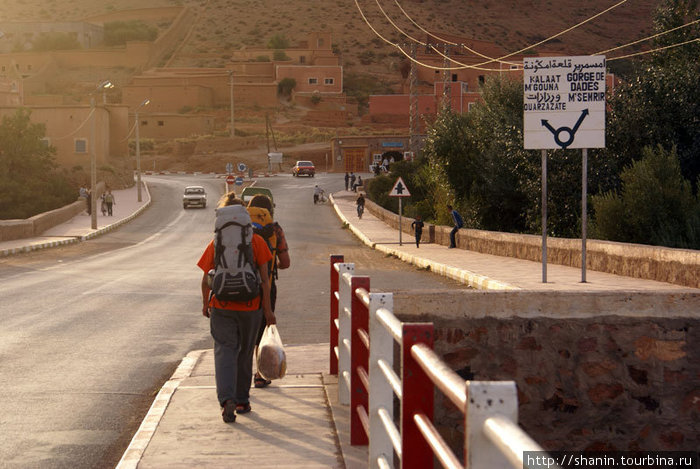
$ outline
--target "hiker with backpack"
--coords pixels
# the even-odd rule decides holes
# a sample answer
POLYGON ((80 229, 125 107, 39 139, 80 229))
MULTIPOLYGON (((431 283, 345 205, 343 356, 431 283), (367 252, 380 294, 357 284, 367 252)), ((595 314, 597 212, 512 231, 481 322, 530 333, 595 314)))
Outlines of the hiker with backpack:
MULTIPOLYGON (((249 201, 248 210, 252 221, 254 233, 259 234, 267 243, 274 259, 268 263, 268 276, 270 280, 270 290, 271 310, 275 311, 277 291, 276 280, 278 276, 278 269, 287 269, 290 265, 290 260, 287 242, 282 228, 278 223, 273 221, 274 213, 274 206, 269 197, 263 194, 257 194, 249 201)), ((259 388, 267 387, 271 382, 256 372, 254 378, 254 387, 259 388)), ((255 346, 259 346, 266 324, 264 317, 257 336, 255 346)))
POLYGON ((234 422, 237 414, 244 414, 251 411, 249 399, 250 384, 252 379, 252 363, 255 341, 264 317, 267 324, 275 324, 276 320, 270 301, 270 285, 267 264, 274 259, 265 241, 260 235, 254 234, 250 216, 243 203, 232 191, 223 196, 216 211, 215 234, 214 240, 210 241, 197 264, 204 272, 201 285, 203 303, 202 314, 210 319, 210 329, 214 342, 214 355, 217 396, 221 407, 224 422, 234 422))

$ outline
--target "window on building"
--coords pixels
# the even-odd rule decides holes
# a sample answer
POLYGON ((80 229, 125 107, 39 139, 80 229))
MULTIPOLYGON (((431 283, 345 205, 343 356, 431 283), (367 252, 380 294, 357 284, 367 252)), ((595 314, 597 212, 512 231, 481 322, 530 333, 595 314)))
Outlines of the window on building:
POLYGON ((30 71, 32 70, 32 65, 30 64, 27 65, 27 70, 30 71))
POLYGON ((474 104, 476 103, 473 102, 469 102, 468 105, 468 112, 471 112, 474 104))
POLYGON ((75 139, 75 153, 87 153, 87 140, 85 139, 75 139))
POLYGON ((2 69, 3 72, 6 71, 6 68, 3 64, 2 69))
POLYGON ((452 74, 451 79, 452 82, 454 82, 458 81, 458 75, 456 74, 452 74))
POLYGON ((159 126, 164 126, 164 121, 160 120, 159 120, 157 124, 159 126))
POLYGON ((45 137, 40 139, 41 143, 47 148, 50 147, 50 139, 47 137, 45 137))
POLYGON ((327 85, 333 85, 334 83, 334 78, 325 78, 324 80, 324 84, 327 85))
POLYGON ((516 70, 518 69, 518 65, 513 64, 513 65, 510 66, 511 71, 512 70, 516 70))
POLYGON ((141 126, 145 126, 148 125, 148 121, 146 120, 142 120, 141 122, 141 126))
POLYGON ((468 91, 468 83, 464 82, 462 82, 462 91, 463 93, 467 93, 468 91))
POLYGON ((308 84, 313 85, 317 85, 318 83, 318 79, 316 78, 309 78, 308 80, 308 84))
POLYGON ((305 64, 306 62, 306 57, 302 55, 302 56, 299 57, 299 60, 300 64, 305 64))
POLYGON ((483 75, 479 75, 478 80, 480 85, 483 85, 485 82, 485 76, 483 75))

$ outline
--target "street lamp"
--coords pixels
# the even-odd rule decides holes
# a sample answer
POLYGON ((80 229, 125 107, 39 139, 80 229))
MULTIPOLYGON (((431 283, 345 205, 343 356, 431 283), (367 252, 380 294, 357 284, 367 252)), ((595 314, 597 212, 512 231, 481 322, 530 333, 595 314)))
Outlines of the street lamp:
POLYGON ((141 103, 135 110, 135 122, 136 150, 137 172, 137 198, 138 202, 142 202, 141 175, 140 145, 140 141, 139 132, 140 124, 138 112, 141 107, 147 106, 150 102, 149 98, 145 98, 141 103))
POLYGON ((234 85, 233 77, 233 73, 232 69, 229 73, 230 100, 230 136, 231 138, 235 137, 234 124, 234 98, 233 83, 234 85))
POLYGON ((114 87, 110 80, 106 80, 96 86, 96 87, 90 98, 91 110, 92 117, 91 120, 91 139, 90 146, 91 168, 91 186, 90 199, 91 227, 93 229, 97 229, 96 198, 96 119, 95 110, 96 110, 94 94, 99 91, 114 87))

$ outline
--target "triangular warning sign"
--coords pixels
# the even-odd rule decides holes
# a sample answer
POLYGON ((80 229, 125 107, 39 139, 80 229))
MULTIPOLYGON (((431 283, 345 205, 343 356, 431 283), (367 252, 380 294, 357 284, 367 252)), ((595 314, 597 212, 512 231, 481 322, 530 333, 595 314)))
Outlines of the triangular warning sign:
POLYGON ((388 196, 397 197, 407 197, 411 195, 409 191, 401 177, 399 177, 388 196))

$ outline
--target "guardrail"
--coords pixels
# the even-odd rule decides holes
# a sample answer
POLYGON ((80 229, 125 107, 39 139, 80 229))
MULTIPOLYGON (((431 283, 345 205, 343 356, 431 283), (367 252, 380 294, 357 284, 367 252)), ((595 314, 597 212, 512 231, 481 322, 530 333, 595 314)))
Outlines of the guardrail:
POLYGON ((432 323, 403 323, 393 314, 393 297, 391 293, 370 293, 370 277, 354 275, 354 263, 344 263, 344 256, 335 255, 331 257, 330 282, 330 373, 338 375, 338 403, 350 406, 350 441, 352 445, 369 445, 369 468, 394 468, 395 457, 399 468, 432 468, 435 457, 445 468, 491 469, 495 468, 528 467, 523 463, 524 451, 545 451, 517 425, 518 406, 516 384, 512 381, 465 381, 449 368, 433 350, 434 328, 432 323), (464 414, 464 462, 460 461, 436 429, 433 421, 434 391, 436 387, 464 414), (400 363, 394 364, 395 347, 398 343, 400 363), (399 400, 399 416, 394 415, 394 398, 399 400))

